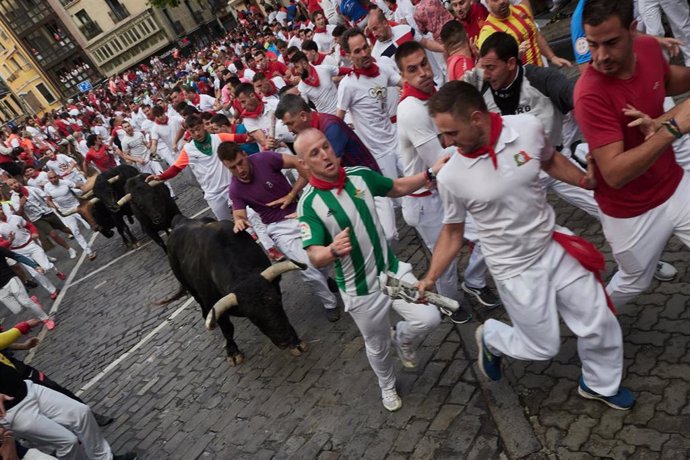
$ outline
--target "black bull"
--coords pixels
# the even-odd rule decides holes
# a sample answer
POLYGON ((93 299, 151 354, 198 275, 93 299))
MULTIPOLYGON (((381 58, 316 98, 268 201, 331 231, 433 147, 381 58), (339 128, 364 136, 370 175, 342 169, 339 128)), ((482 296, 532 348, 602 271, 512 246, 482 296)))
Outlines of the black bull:
POLYGON ((175 201, 171 196, 169 188, 160 182, 155 185, 145 183, 146 174, 140 174, 127 180, 125 187, 126 196, 121 199, 120 203, 128 202, 131 207, 132 211, 139 222, 143 231, 158 245, 165 251, 166 246, 159 234, 160 231, 168 232, 172 225, 172 219, 181 213, 175 201))
POLYGON ((293 355, 297 356, 307 349, 285 315, 279 283, 281 272, 302 268, 291 262, 284 262, 272 266, 266 255, 246 232, 234 233, 232 221, 216 221, 209 218, 192 220, 178 214, 173 220, 173 229, 167 241, 169 261, 173 272, 183 289, 170 299, 160 302, 166 303, 181 297, 185 290, 190 293, 199 304, 208 329, 212 329, 217 323, 226 339, 226 349, 229 364, 233 366, 242 362, 244 357, 234 340, 234 327, 228 316, 246 317, 279 348, 290 348, 293 355))

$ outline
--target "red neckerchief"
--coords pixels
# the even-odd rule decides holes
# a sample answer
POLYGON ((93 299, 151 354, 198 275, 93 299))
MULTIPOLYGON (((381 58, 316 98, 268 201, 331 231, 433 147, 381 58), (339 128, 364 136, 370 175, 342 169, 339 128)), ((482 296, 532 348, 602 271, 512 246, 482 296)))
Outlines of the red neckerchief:
POLYGON ((251 119, 258 118, 262 115, 264 110, 264 106, 263 102, 259 96, 255 94, 255 96, 258 101, 258 103, 255 109, 251 111, 249 111, 243 108, 243 110, 241 114, 242 118, 247 118, 251 119))
POLYGON ((303 79, 303 82, 307 85, 314 87, 318 87, 320 84, 320 82, 318 74, 315 68, 311 65, 309 65, 308 68, 308 72, 309 74, 307 78, 303 79))
POLYGON ((398 7, 397 3, 393 3, 391 7, 391 5, 388 5, 391 12, 395 12, 396 11, 398 7))
POLYGON ((22 186, 20 192, 21 190, 21 194, 26 197, 29 197, 29 191, 26 186, 22 186))
POLYGON ((321 190, 328 190, 337 189, 338 196, 342 191, 345 186, 346 179, 347 177, 344 168, 340 167, 338 170, 338 175, 337 179, 333 182, 323 180, 316 178, 313 174, 310 176, 309 183, 315 188, 321 190))
POLYGON ((471 152, 466 153, 459 150, 457 151, 464 156, 470 158, 477 158, 483 155, 488 154, 492 162, 495 169, 497 169, 497 160, 496 153, 494 149, 496 142, 497 142, 502 130, 502 118, 500 114, 493 112, 489 112, 491 124, 489 141, 488 145, 480 147, 471 152))
POLYGON ((161 122, 160 122, 156 120, 155 123, 159 125, 166 126, 167 126, 168 122, 168 117, 166 114, 165 119, 165 121, 161 122))
POLYGON ((319 117, 318 116, 318 112, 314 111, 310 111, 311 115, 310 122, 311 127, 315 129, 319 129, 320 123, 319 117))
POLYGON ((200 94, 196 93, 193 98, 191 102, 192 102, 192 105, 197 106, 199 105, 200 101, 200 94))
POLYGON ((374 78, 380 75, 380 71, 378 66, 373 62, 368 68, 353 68, 353 72, 358 78, 361 76, 365 76, 370 78, 374 78))
POLYGON ((314 33, 327 33, 327 28, 325 27, 315 27, 314 29, 314 33))
POLYGON ((112 131, 111 134, 111 136, 118 136, 117 130, 121 129, 121 126, 115 126, 112 131))
POLYGON ((325 58, 326 58, 326 54, 318 52, 317 55, 314 65, 318 65, 322 64, 325 58))
POLYGON ((414 97, 422 101, 426 101, 436 92, 435 87, 431 93, 427 93, 421 90, 410 85, 407 82, 403 84, 403 86, 399 103, 408 97, 414 97))
POLYGON ((606 291, 605 286, 601 277, 601 271, 605 269, 605 258, 595 245, 585 239, 578 236, 554 231, 552 235, 553 239, 562 246, 565 251, 574 258, 587 270, 593 273, 603 289, 607 302, 608 307, 615 315, 617 312, 615 306, 606 291))

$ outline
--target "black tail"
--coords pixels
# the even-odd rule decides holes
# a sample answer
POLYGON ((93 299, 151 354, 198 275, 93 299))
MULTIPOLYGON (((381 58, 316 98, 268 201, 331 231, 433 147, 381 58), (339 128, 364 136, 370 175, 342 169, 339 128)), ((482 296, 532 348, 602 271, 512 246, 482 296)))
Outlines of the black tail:
POLYGON ((155 305, 162 306, 167 305, 172 302, 178 300, 187 294, 187 290, 181 285, 180 284, 178 291, 171 297, 163 300, 157 301, 154 302, 155 305))

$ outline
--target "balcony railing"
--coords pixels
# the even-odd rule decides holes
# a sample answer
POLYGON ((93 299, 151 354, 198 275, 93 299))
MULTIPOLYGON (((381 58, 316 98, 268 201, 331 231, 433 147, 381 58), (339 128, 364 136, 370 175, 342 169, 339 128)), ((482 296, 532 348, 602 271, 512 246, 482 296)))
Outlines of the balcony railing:
POLYGON ((131 15, 125 6, 120 4, 120 5, 116 7, 111 9, 108 14, 113 22, 117 23, 125 19, 131 15))
POLYGON ((89 40, 102 33, 103 32, 101 28, 98 23, 93 21, 89 21, 79 26, 80 30, 87 40, 89 40))

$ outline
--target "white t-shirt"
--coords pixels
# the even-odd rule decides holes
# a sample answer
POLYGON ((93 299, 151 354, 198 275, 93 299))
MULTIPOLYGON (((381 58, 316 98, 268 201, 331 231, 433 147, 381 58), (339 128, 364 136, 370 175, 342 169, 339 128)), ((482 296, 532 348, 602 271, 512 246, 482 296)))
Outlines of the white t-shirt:
POLYGON ((125 134, 121 141, 122 148, 123 152, 135 158, 148 160, 150 155, 149 150, 146 145, 146 141, 141 131, 135 131, 132 136, 125 134))
POLYGON ((44 190, 46 194, 50 196, 61 212, 77 207, 79 203, 72 190, 77 188, 73 182, 65 180, 59 180, 58 185, 54 185, 49 182, 45 185, 44 190))
POLYGON ((45 166, 50 170, 56 173, 60 178, 71 176, 74 171, 70 172, 67 172, 72 165, 76 164, 75 160, 66 155, 58 153, 53 161, 52 158, 46 162, 45 166))
POLYGON ((9 239, 10 233, 14 233, 15 237, 11 245, 10 249, 14 249, 22 246, 29 242, 31 238, 31 233, 26 227, 26 221, 21 217, 15 214, 7 216, 7 221, 5 222, 0 221, 0 235, 5 240, 9 239))
MULTIPOLYGON (((46 194, 39 187, 27 186, 28 195, 24 207, 24 216, 32 222, 36 221, 44 215, 49 214, 53 212, 52 208, 50 208, 45 200, 46 194)), ((20 201, 22 196, 18 192, 12 191, 10 201, 12 208, 17 212, 21 207, 20 201)))
POLYGON ((163 125, 156 123, 152 126, 150 135, 151 139, 157 141, 158 144, 164 143, 171 152, 175 152, 178 150, 178 146, 174 145, 174 141, 180 129, 183 125, 184 121, 181 116, 170 116, 169 114, 167 124, 163 125))
POLYGON ((76 148, 81 155, 85 156, 89 150, 89 148, 87 145, 86 140, 82 137, 76 144, 76 148))
POLYGON ((231 173, 222 163, 216 154, 221 141, 219 135, 214 134, 210 134, 212 142, 212 155, 206 155, 196 147, 194 141, 192 141, 184 145, 184 150, 188 156, 189 162, 188 166, 191 168, 200 186, 204 192, 205 199, 211 199, 221 194, 227 194, 227 190, 231 180, 231 173))
POLYGON ((401 44, 411 40, 419 41, 422 37, 415 32, 409 25, 401 24, 391 27, 392 35, 390 39, 385 41, 381 41, 377 40, 372 48, 372 54, 378 61, 383 55, 393 60, 397 49, 401 44))
POLYGON ((338 98, 337 109, 350 112, 356 132, 375 158, 382 158, 389 154, 397 155, 398 147, 398 139, 395 125, 390 121, 391 113, 395 114, 395 107, 390 107, 389 90, 400 82, 401 76, 389 65, 383 65, 379 62, 380 75, 373 78, 362 76, 358 77, 353 73, 342 79, 338 89, 338 98))
POLYGON ((192 104, 190 101, 190 105, 192 105, 198 110, 202 112, 211 111, 213 110, 216 99, 206 94, 199 94, 200 99, 198 104, 192 104))
POLYGON ((35 178, 31 178, 26 181, 27 185, 34 186, 34 187, 43 188, 43 187, 48 181, 47 172, 43 171, 41 171, 35 178))
POLYGON ((551 240, 555 224, 555 213, 546 198, 546 192, 539 180, 541 161, 550 159, 553 154, 553 148, 545 135, 542 123, 532 115, 503 116, 503 128, 495 147, 498 169, 495 169, 488 154, 472 159, 456 153, 441 170, 437 179, 438 189, 444 205, 444 223, 464 223, 468 211, 476 222, 478 237, 490 271, 495 279, 504 280, 518 275, 540 258, 551 240))
POLYGON ((101 137, 101 139, 107 142, 108 139, 110 139, 110 134, 108 130, 105 126, 101 125, 95 125, 91 127, 92 134, 93 133, 101 137))
POLYGON ((316 87, 308 85, 302 81, 299 82, 298 89, 302 96, 314 104, 318 112, 335 115, 337 108, 337 103, 338 93, 337 88, 332 78, 338 75, 339 71, 337 67, 326 65, 314 66, 319 79, 319 86, 316 87))
POLYGON ((333 47, 334 39, 332 33, 336 26, 335 25, 327 24, 326 27, 326 32, 321 32, 315 33, 313 37, 313 41, 317 44, 318 50, 323 53, 330 53, 333 47))
MULTIPOLYGON (((278 102, 278 98, 269 98, 264 100, 264 110, 261 116, 256 118, 243 118, 243 122, 248 134, 260 130, 268 137, 270 137, 273 122, 271 114, 275 112, 278 102)), ((285 142, 290 142, 294 141, 294 136, 287 128, 280 119, 276 119, 275 124, 275 139, 285 142)), ((281 147, 274 150, 279 153, 291 153, 289 149, 285 147, 281 147)))

